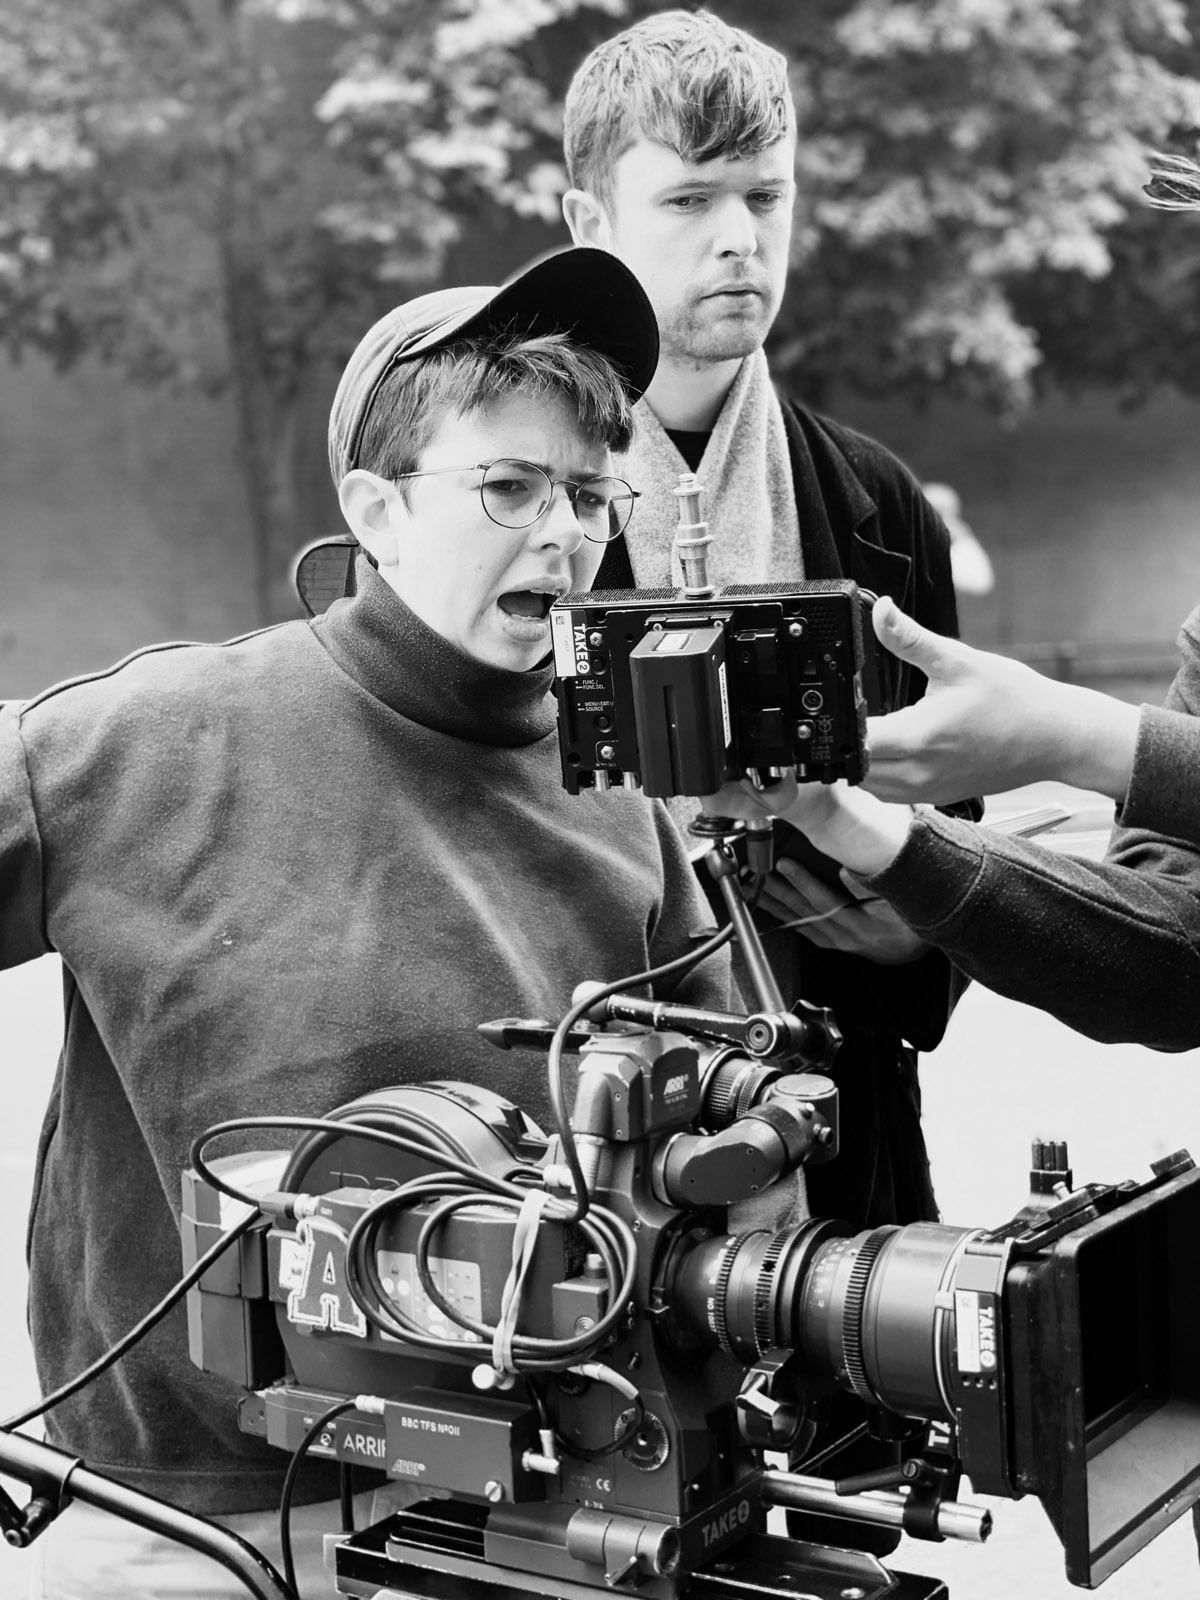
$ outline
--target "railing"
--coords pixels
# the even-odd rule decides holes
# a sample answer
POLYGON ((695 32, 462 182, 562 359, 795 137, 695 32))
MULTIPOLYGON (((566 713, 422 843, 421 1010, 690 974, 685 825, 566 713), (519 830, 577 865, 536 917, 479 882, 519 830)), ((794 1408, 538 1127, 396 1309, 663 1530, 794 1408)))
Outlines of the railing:
POLYGON ((1028 664, 1052 679, 1098 689, 1121 698, 1152 702, 1161 701, 1180 664, 1176 652, 1163 646, 1160 642, 1103 640, 1085 641, 1062 640, 1014 645, 1001 652, 1028 664))

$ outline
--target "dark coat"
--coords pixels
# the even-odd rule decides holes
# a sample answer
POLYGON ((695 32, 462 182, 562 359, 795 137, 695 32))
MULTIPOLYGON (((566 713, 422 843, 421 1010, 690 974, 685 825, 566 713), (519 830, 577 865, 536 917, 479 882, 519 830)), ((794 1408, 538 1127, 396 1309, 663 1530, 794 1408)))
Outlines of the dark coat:
MULTIPOLYGON (((915 1051, 935 1048, 964 982, 943 954, 932 951, 910 965, 890 966, 817 947, 800 935, 765 933, 765 946, 785 998, 832 1007, 845 1039, 833 1069, 840 1095, 841 1153, 835 1162, 806 1169, 809 1204, 814 1215, 841 1217, 857 1225, 937 1219, 921 1126, 915 1051)), ((875 594, 887 594, 924 626, 944 635, 958 636, 947 530, 908 469, 878 442, 782 397, 796 495, 805 580, 852 580, 875 594)), ((898 708, 919 699, 926 688, 923 674, 880 651, 881 685, 890 704, 898 708)), ((634 588, 631 561, 621 540, 605 554, 596 589, 634 588)), ((795 836, 777 827, 777 855, 801 850, 795 836)), ((982 814, 975 802, 958 809, 974 817, 982 814)))
MULTIPOLYGON (((937 1218, 921 1125, 916 1052, 937 1046, 963 983, 945 956, 933 950, 915 962, 894 967, 814 946, 798 934, 768 940, 786 992, 832 1008, 845 1037, 832 1074, 840 1087, 841 1153, 835 1162, 806 1170, 809 1204, 814 1215, 843 1217, 859 1226, 937 1218)), ((809 579, 850 579, 876 594, 888 594, 923 626, 956 637, 958 626, 947 531, 912 474, 880 443, 785 399, 783 407, 795 482, 805 576, 809 579)), ((897 708, 911 703, 924 694, 925 676, 882 652, 880 666, 889 700, 897 708)))

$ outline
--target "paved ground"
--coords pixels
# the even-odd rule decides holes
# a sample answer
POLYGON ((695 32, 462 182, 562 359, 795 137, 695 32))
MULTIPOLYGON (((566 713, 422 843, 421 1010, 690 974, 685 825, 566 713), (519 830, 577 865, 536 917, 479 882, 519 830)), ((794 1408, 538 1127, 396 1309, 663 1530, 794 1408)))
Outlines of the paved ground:
MULTIPOLYGON (((1076 1179, 1114 1181, 1144 1174, 1151 1159, 1183 1145, 1200 1154, 1200 1053, 1168 1058, 1133 1046, 1103 1047, 1082 1039, 1044 1016, 976 988, 968 992, 940 1049, 924 1062, 926 1122, 937 1190, 947 1223, 990 1226, 1006 1219, 1023 1202, 1032 1136, 1068 1138, 1076 1179)), ((8 1223, 0 1236, 0 1281, 8 1287, 0 1314, 0 1415, 8 1415, 34 1395, 34 1381, 23 1326, 23 1237, 36 1133, 53 1070, 59 1031, 58 977, 50 959, 0 977, 0 1049, 6 1098, 0 1124, 0 1214, 8 1223)), ((895 1565, 947 1579, 953 1600, 1062 1600, 1077 1593, 1062 1577, 1061 1553, 1038 1504, 992 1501, 997 1530, 986 1547, 904 1545, 895 1565)), ((1200 1594, 1200 1575, 1188 1527, 1178 1523, 1102 1588, 1106 1600, 1182 1600, 1200 1594)), ((22 1595, 26 1557, 0 1548, 0 1600, 22 1595)), ((1091 819, 1084 813, 1071 845, 1089 853, 1098 841, 1085 837, 1091 819)))

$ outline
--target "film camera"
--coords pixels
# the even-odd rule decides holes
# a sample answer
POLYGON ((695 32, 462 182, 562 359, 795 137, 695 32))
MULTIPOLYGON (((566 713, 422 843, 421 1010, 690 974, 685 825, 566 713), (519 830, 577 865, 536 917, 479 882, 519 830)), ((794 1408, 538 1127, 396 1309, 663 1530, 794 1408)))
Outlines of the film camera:
POLYGON ((1030 1203, 993 1231, 922 1223, 860 1231, 828 1218, 739 1228, 735 1208, 808 1162, 837 1158, 837 1091, 819 1069, 837 1040, 829 1015, 811 1011, 799 1032, 779 1018, 718 1016, 612 994, 585 992, 560 1026, 502 1018, 485 1031, 504 1047, 550 1046, 551 1072, 561 1077, 564 1049, 578 1060, 571 1123, 549 1140, 513 1105, 482 1088, 450 1082, 393 1088, 343 1106, 274 1159, 264 1194, 261 1154, 197 1160, 184 1179, 184 1257, 193 1262, 222 1227, 222 1198, 254 1190, 265 1214, 191 1293, 192 1359, 248 1391, 238 1407, 241 1427, 291 1451, 325 1414, 313 1450, 411 1485, 411 1505, 337 1546, 338 1592, 395 1597, 542 1595, 581 1600, 616 1590, 659 1600, 789 1594, 930 1600, 947 1592, 938 1581, 893 1574, 854 1544, 855 1523, 885 1524, 925 1538, 985 1538, 990 1513, 954 1500, 963 1471, 979 1493, 1040 1499, 1063 1542, 1069 1579, 1093 1587, 1200 1496, 1200 1384, 1195 1356, 1200 1177, 1186 1153, 1159 1163, 1145 1182, 1073 1187, 1062 1148, 1037 1149, 1030 1203), (804 1470, 815 1414, 836 1389, 859 1395, 872 1419, 918 1438, 888 1483, 834 1483, 804 1470), (770 1507, 817 1510, 845 1519, 845 1547, 803 1542, 766 1531, 770 1507))

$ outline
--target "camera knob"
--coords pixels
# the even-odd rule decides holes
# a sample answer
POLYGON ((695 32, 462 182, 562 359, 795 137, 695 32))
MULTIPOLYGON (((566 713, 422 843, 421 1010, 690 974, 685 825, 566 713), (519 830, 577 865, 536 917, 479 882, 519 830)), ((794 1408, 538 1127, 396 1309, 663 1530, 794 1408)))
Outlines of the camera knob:
MULTIPOLYGON (((670 1455, 670 1438, 663 1422, 653 1412, 646 1412, 633 1436, 622 1449, 622 1454, 632 1467, 641 1472, 652 1472, 662 1466, 670 1455)), ((620 1415, 617 1422, 618 1434, 630 1427, 636 1418, 637 1412, 631 1408, 620 1415)))

